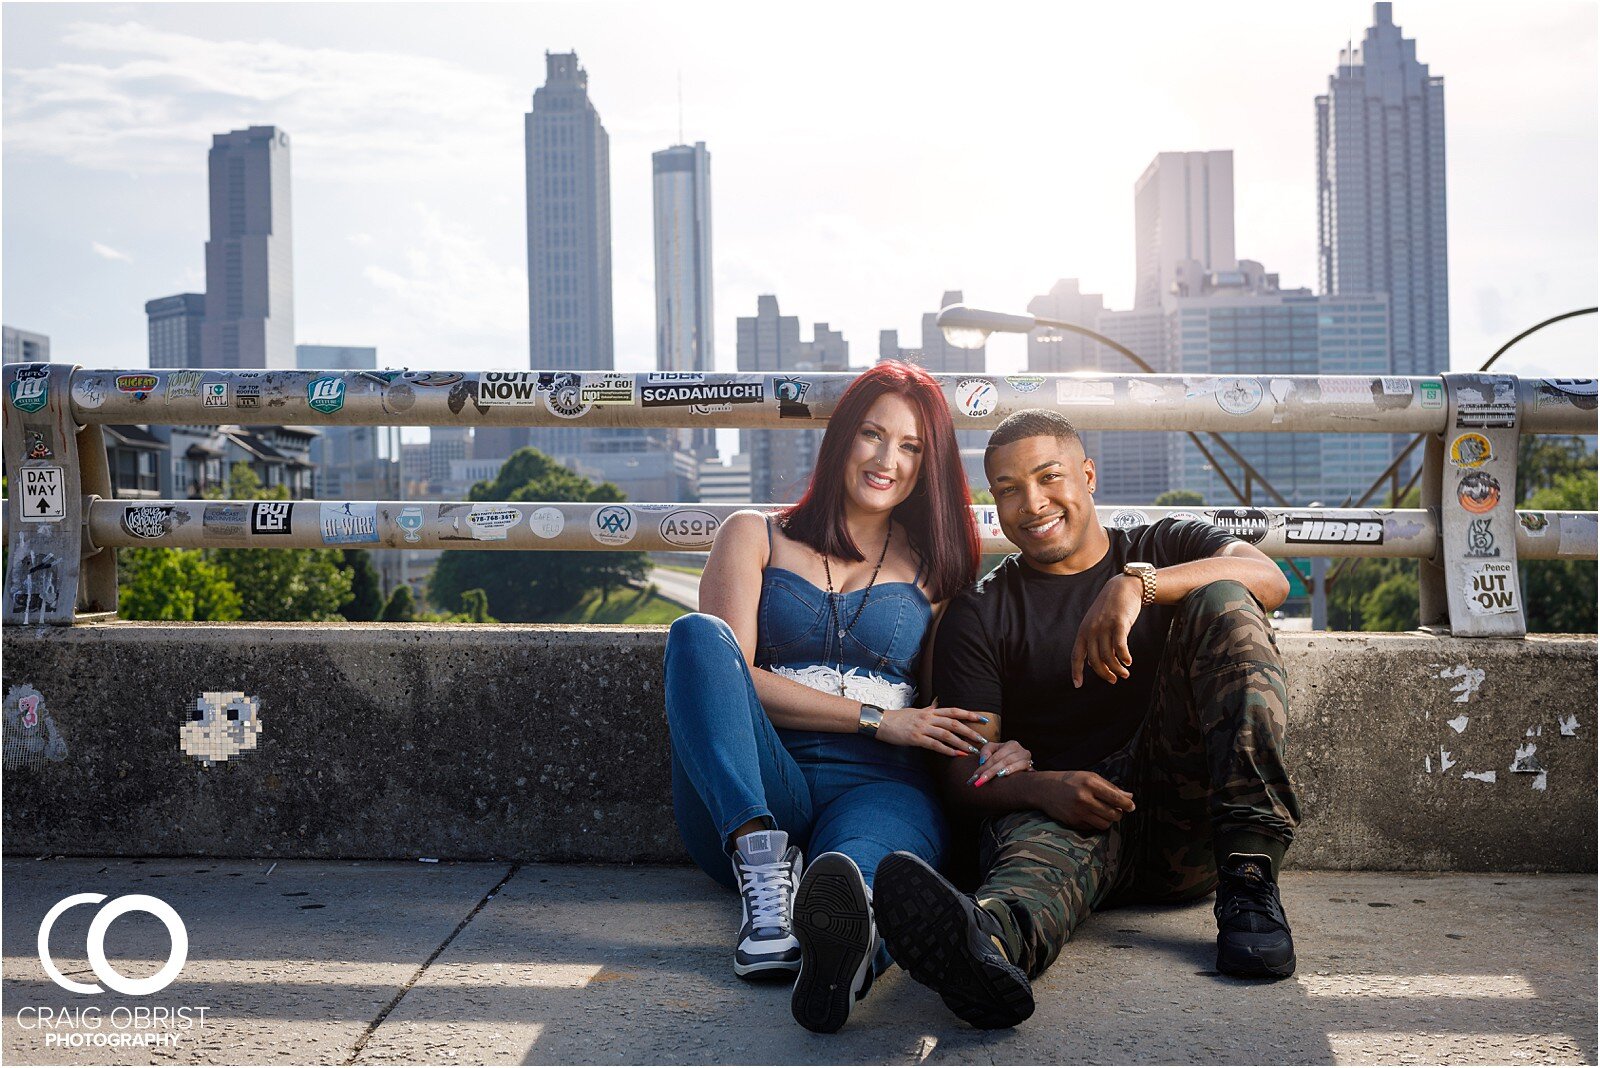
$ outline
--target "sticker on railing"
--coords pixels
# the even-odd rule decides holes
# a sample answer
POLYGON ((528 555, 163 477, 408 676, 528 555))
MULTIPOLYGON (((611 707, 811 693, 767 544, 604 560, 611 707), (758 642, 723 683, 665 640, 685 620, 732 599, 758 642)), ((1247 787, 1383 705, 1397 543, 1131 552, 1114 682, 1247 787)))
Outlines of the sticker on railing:
POLYGON ((156 375, 146 374, 130 374, 117 376, 115 380, 115 384, 118 391, 135 395, 136 399, 142 399, 154 389, 158 381, 156 375))
POLYGON ((762 403, 765 397, 764 382, 697 383, 677 381, 657 382, 663 375, 654 373, 640 391, 640 402, 642 407, 686 407, 702 404, 739 404, 762 403))
POLYGON ((660 533, 663 539, 673 545, 688 548, 701 548, 711 545, 720 526, 720 520, 710 513, 696 509, 685 509, 672 512, 661 519, 660 533))
POLYGON ((198 398, 200 395, 203 372, 189 370, 168 372, 166 381, 165 403, 170 404, 174 399, 187 398, 198 398))
POLYGON ((1291 516, 1285 518, 1284 527, 1285 541, 1292 544, 1349 544, 1382 545, 1384 540, 1383 522, 1376 520, 1327 520, 1316 518, 1291 516))
POLYGON ((630 542, 636 533, 636 522, 632 512, 628 507, 612 505, 597 510, 594 514, 591 531, 596 540, 609 545, 621 545, 630 542))
POLYGON ((1458 467, 1474 469, 1494 459, 1491 443, 1487 437, 1478 433, 1466 433, 1455 438, 1450 445, 1449 452, 1450 462, 1458 467))
MULTIPOLYGON (((203 407, 230 407, 229 383, 224 382, 206 383, 203 387, 203 407)), ((315 402, 312 407, 316 407, 315 402)))
POLYGON ((500 507, 479 504, 472 507, 467 516, 467 523, 472 537, 476 540, 505 540, 510 529, 520 523, 521 515, 519 510, 513 507, 500 507))
POLYGON ((251 533, 261 535, 288 534, 292 533, 292 503, 285 501, 259 501, 252 504, 251 525, 251 533))
POLYGON ((1458 485, 1457 490, 1458 501, 1465 510, 1477 514, 1483 514, 1491 511, 1499 504, 1501 493, 1501 486, 1495 477, 1483 471, 1473 471, 1464 475, 1458 485))
POLYGON ((1114 403, 1114 383, 1106 380, 1090 380, 1071 378, 1057 379, 1057 404, 1109 405, 1114 403))
POLYGON ((1444 405, 1444 391, 1442 382, 1426 381, 1419 383, 1420 407, 1425 410, 1433 410, 1442 409, 1444 405))
POLYGON ((1108 527, 1124 531, 1149 524, 1149 517, 1143 512, 1136 509, 1119 509, 1111 514, 1106 523, 1108 527))
POLYGON ((122 529, 131 536, 148 540, 160 539, 190 520, 186 510, 173 506, 138 505, 124 508, 121 518, 122 529))
POLYGON ((221 692, 203 692, 196 700, 180 730, 180 742, 183 752, 208 767, 257 748, 262 727, 259 698, 235 691, 221 692))
POLYGON ((1466 564, 1463 594, 1469 610, 1473 615, 1489 615, 1511 613, 1519 610, 1517 591, 1514 579, 1514 565, 1508 562, 1485 562, 1466 564))
POLYGON ((343 408, 346 397, 346 386, 342 377, 324 376, 313 380, 308 386, 308 402, 311 408, 323 414, 330 414, 343 408))
POLYGON ((634 375, 607 372, 598 374, 587 374, 582 377, 581 404, 599 406, 632 406, 636 399, 634 375))
POLYGON ((378 542, 376 504, 347 502, 342 504, 323 503, 320 507, 320 522, 323 544, 344 544, 373 543, 378 542))
POLYGON ((65 505, 63 468, 56 466, 24 466, 22 470, 24 490, 22 507, 23 522, 40 523, 61 521, 65 516, 65 505))
POLYGON ((776 377, 772 379, 773 394, 778 402, 780 418, 810 418, 810 407, 803 402, 811 384, 805 380, 793 377, 776 377))
POLYGON ((1496 539, 1491 527, 1492 518, 1486 518, 1470 520, 1468 525, 1467 544, 1464 555, 1468 558, 1497 558, 1502 554, 1496 544, 1496 539))
POLYGON ((46 762, 60 762, 69 755, 66 742, 46 708, 44 696, 31 685, 21 684, 11 688, 5 695, 3 709, 3 767, 8 772, 35 767, 46 762))
POLYGON ((1532 538, 1543 538, 1548 534, 1551 525, 1545 513, 1541 512, 1519 512, 1518 517, 1519 523, 1527 535, 1532 538))
POLYGON ((546 506, 536 509, 530 514, 530 527, 535 535, 547 540, 557 537, 562 531, 564 527, 564 515, 560 508, 546 506))
POLYGON ((18 372, 18 377, 10 384, 10 395, 13 406, 21 411, 29 413, 37 412, 45 406, 48 401, 48 372, 23 377, 24 372, 18 372))
POLYGON ((1269 522, 1267 514, 1260 509, 1248 508, 1228 508, 1211 511, 1212 522, 1237 539, 1253 545, 1262 541, 1268 532, 1269 522))
POLYGON ((248 518, 248 511, 246 505, 205 505, 202 517, 202 528, 207 534, 219 537, 241 537, 245 535, 248 518))
POLYGON ((396 523, 400 527, 407 542, 415 543, 420 541, 420 531, 424 523, 422 508, 418 506, 405 506, 396 517, 396 523))
POLYGON ((582 376, 574 372, 541 373, 538 378, 538 390, 543 396, 546 409, 552 414, 562 419, 577 419, 587 414, 593 406, 582 399, 582 376))
POLYGON ((1517 410, 1515 382, 1507 379, 1497 379, 1491 382, 1477 383, 1463 383, 1457 386, 1456 425, 1457 429, 1474 428, 1515 427, 1517 410))

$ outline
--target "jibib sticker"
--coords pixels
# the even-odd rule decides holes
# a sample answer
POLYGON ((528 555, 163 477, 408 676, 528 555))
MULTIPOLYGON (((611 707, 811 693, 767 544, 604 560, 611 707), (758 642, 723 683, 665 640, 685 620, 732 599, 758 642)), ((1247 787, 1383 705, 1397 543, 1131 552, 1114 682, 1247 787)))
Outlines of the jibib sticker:
POLYGON ((613 505, 602 508, 595 512, 590 532, 598 542, 610 545, 621 545, 630 542, 636 533, 636 523, 632 511, 626 507, 613 505))
POLYGON ((1285 541, 1292 544, 1353 544, 1382 545, 1384 538, 1384 527, 1380 520, 1329 520, 1300 517, 1286 517, 1284 531, 1285 541))

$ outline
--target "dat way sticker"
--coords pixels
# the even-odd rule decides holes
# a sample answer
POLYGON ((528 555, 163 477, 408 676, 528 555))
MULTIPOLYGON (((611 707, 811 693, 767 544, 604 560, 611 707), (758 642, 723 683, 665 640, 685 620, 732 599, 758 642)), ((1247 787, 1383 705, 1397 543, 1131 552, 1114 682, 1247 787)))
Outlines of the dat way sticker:
POLYGON ((1509 563, 1484 562, 1468 564, 1465 571, 1465 581, 1463 592, 1469 611, 1476 615, 1503 614, 1518 611, 1517 589, 1512 576, 1513 566, 1509 563))
POLYGON ((65 515, 63 484, 63 469, 59 467, 29 467, 22 470, 24 483, 23 520, 27 522, 51 522, 63 520, 65 515))

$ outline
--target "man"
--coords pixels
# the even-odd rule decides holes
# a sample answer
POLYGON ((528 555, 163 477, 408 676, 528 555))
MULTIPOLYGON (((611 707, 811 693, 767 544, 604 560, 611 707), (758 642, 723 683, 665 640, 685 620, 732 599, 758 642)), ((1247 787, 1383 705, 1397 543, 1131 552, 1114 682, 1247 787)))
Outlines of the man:
POLYGON ((1014 1026, 1034 1010, 1029 980, 1043 973, 1090 911, 1111 901, 1188 902, 1217 888, 1218 971, 1242 977, 1284 977, 1294 971, 1293 945, 1275 881, 1300 814, 1281 759, 1287 704, 1283 669, 1265 613, 1284 601, 1288 583, 1267 556, 1208 523, 1168 520, 1124 530, 1101 527, 1092 504, 1097 474, 1070 422, 1054 412, 1030 409, 1010 416, 991 435, 985 461, 1002 531, 1020 549, 947 609, 936 636, 934 687, 940 704, 1000 715, 1003 735, 1032 750, 1036 770, 991 777, 973 757, 950 762, 947 785, 952 808, 986 814, 980 855, 985 878, 975 898, 963 895, 916 857, 894 853, 878 867, 875 912, 894 958, 968 1023, 985 1028, 1014 1026))

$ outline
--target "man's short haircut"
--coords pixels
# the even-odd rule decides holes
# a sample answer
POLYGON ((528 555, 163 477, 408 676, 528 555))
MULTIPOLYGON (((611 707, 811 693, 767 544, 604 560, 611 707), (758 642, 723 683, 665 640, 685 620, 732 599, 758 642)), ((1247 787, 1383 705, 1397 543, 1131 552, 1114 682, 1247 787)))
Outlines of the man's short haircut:
POLYGON ((1045 436, 1076 443, 1082 448, 1081 438, 1076 428, 1063 416, 1057 412, 1045 409, 1024 409, 1009 416, 992 432, 986 448, 985 461, 997 449, 1023 439, 1032 437, 1045 436))

